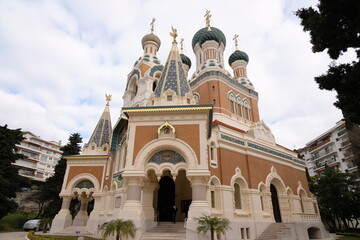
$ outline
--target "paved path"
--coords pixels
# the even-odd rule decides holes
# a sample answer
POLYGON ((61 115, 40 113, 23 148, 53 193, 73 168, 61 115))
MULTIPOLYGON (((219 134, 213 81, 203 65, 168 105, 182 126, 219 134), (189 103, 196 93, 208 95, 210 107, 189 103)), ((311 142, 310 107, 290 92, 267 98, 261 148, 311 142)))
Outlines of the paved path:
POLYGON ((0 233, 0 240, 25 240, 25 235, 26 237, 27 232, 6 232, 4 233, 0 233))

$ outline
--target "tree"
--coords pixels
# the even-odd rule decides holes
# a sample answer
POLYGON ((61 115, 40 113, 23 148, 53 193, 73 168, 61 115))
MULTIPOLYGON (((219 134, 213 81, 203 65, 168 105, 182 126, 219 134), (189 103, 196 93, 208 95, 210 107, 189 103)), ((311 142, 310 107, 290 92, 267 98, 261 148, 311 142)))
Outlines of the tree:
POLYGON ((20 144, 23 139, 23 135, 21 129, 17 129, 13 130, 7 128, 7 125, 3 126, 0 126, 0 166, 1 164, 0 173, 0 219, 9 213, 15 211, 18 206, 12 198, 16 198, 16 193, 20 188, 22 186, 27 183, 27 180, 19 175, 17 170, 12 164, 18 159, 22 158, 24 156, 16 153, 16 144, 20 144))
POLYGON ((82 144, 82 138, 79 133, 74 133, 69 136, 69 142, 60 149, 63 151, 62 157, 59 161, 55 168, 55 172, 54 176, 50 177, 43 185, 41 189, 41 198, 45 200, 49 201, 49 203, 45 209, 42 215, 43 217, 54 218, 61 208, 62 201, 58 194, 60 194, 66 169, 67 168, 66 159, 64 159, 64 156, 75 155, 79 154, 81 150, 80 142, 82 144))
MULTIPOLYGON (((336 63, 335 61, 331 63, 327 72, 315 78, 316 82, 319 84, 319 88, 331 91, 334 90, 337 92, 337 101, 333 104, 342 111, 349 133, 349 138, 352 144, 354 155, 357 156, 357 164, 359 167, 360 159, 360 139, 355 137, 360 135, 360 61, 360 13, 360 1, 356 0, 340 0, 336 1, 328 0, 320 0, 316 10, 312 7, 299 9, 296 14, 301 20, 304 31, 309 31, 311 39, 312 47, 313 52, 321 52, 327 49, 327 52, 331 59, 336 60, 345 52, 349 50, 354 50, 358 58, 350 63, 336 63)), ((360 173, 360 167, 357 172, 360 173)))
POLYGON ((207 216, 203 214, 203 216, 195 219, 197 221, 198 225, 197 230, 200 234, 202 231, 205 235, 209 230, 211 235, 211 240, 214 240, 214 233, 218 234, 217 235, 218 240, 219 238, 220 240, 221 234, 225 234, 226 231, 230 229, 230 223, 228 219, 224 218, 222 218, 207 216))
POLYGON ((100 229, 104 232, 102 234, 104 240, 105 239, 112 234, 116 234, 116 240, 120 240, 122 235, 123 236, 127 239, 129 235, 130 236, 134 239, 136 232, 136 228, 132 220, 128 220, 124 221, 123 219, 117 219, 109 222, 104 222, 106 223, 102 224, 100 229))
POLYGON ((360 208, 359 204, 360 200, 360 183, 356 175, 351 173, 342 173, 326 166, 321 176, 317 175, 313 178, 313 192, 317 197, 322 218, 329 226, 333 230, 342 230, 343 226, 347 229, 350 228, 356 228, 359 223, 360 217, 360 208))

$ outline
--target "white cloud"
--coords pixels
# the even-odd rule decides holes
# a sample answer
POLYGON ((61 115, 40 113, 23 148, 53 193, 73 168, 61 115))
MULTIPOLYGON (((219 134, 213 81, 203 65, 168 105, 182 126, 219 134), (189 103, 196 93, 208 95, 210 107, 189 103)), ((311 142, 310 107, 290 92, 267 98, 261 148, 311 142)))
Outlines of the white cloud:
POLYGON ((142 53, 141 40, 144 35, 150 32, 150 22, 153 17, 157 18, 155 30, 162 42, 158 56, 164 64, 171 46, 170 25, 176 26, 181 37, 185 38, 185 53, 195 62, 191 44, 192 36, 205 25, 204 15, 206 8, 212 11, 212 25, 222 30, 227 38, 227 47, 225 53, 225 62, 234 49, 232 37, 235 33, 240 34, 239 47, 249 55, 248 75, 259 94, 260 116, 272 129, 279 143, 289 148, 300 147, 317 135, 333 126, 341 117, 340 111, 333 107, 334 93, 319 90, 312 77, 325 72, 330 61, 326 54, 315 54, 311 52, 308 33, 303 32, 298 19, 292 14, 298 8, 314 5, 316 1, 257 0, 253 1, 183 1, 176 4, 172 1, 161 0, 153 1, 97 1, 93 0, 69 1, 0 1, 0 100, 0 125, 8 124, 12 128, 23 128, 49 140, 61 140, 65 143, 70 133, 80 132, 85 141, 89 138, 105 105, 104 93, 109 93, 113 95, 111 106, 113 125, 118 118, 122 104, 122 97, 127 77, 134 63, 142 53))

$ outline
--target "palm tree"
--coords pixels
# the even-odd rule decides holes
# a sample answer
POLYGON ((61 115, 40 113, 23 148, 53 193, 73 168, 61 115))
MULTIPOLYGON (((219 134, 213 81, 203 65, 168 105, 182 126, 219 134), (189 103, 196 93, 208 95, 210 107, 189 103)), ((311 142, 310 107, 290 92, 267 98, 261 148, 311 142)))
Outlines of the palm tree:
POLYGON ((52 221, 52 219, 50 218, 43 218, 40 220, 39 227, 41 229, 43 229, 43 233, 46 233, 49 229, 51 225, 52 221))
POLYGON ((222 218, 207 216, 203 214, 203 217, 195 218, 198 224, 197 230, 199 233, 202 232, 205 234, 210 230, 211 236, 211 240, 214 240, 214 233, 216 233, 219 240, 221 236, 221 232, 223 235, 229 229, 231 229, 229 220, 225 218, 222 218))
POLYGON ((122 236, 126 237, 130 236, 134 239, 136 232, 136 228, 134 223, 132 220, 128 220, 124 221, 123 219, 117 219, 109 222, 104 222, 106 223, 102 224, 100 229, 103 231, 102 235, 103 239, 115 233, 116 235, 116 240, 120 240, 122 236))

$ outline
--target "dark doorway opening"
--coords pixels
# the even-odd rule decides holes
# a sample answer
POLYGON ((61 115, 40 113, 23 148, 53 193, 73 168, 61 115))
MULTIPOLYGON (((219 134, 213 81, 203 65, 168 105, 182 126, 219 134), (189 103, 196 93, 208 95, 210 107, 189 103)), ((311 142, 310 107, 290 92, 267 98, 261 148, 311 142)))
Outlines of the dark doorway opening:
POLYGON ((273 209, 273 212, 275 220, 275 222, 280 223, 282 222, 281 217, 281 215, 279 203, 277 191, 274 185, 272 184, 270 185, 271 197, 273 209))
POLYGON ((158 190, 158 200, 157 207, 159 214, 159 221, 172 221, 172 218, 173 206, 175 202, 175 184, 172 178, 168 176, 163 176, 165 177, 162 177, 159 183, 160 187, 158 190))

